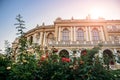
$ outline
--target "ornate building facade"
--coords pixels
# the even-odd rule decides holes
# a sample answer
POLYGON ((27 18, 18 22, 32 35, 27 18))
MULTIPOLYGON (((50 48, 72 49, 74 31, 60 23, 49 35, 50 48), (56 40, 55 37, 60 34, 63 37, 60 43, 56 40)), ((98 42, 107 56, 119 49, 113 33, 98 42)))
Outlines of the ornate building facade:
POLYGON ((78 51, 77 55, 79 56, 82 52, 82 50, 90 48, 92 48, 100 43, 101 44, 103 45, 102 49, 99 52, 99 56, 103 56, 103 53, 108 53, 106 54, 114 55, 118 56, 120 53, 120 20, 106 20, 102 18, 96 19, 90 19, 89 15, 86 19, 72 19, 74 18, 67 20, 60 18, 58 18, 55 20, 53 25, 44 25, 44 22, 41 26, 37 25, 34 29, 28 31, 25 35, 28 41, 30 41, 29 45, 33 44, 31 43, 36 43, 42 46, 43 48, 44 49, 47 45, 48 49, 51 49, 53 46, 59 50, 58 53, 58 55, 61 51, 65 50, 70 54, 68 55, 72 55, 73 52, 71 51, 74 49, 78 50, 78 51))

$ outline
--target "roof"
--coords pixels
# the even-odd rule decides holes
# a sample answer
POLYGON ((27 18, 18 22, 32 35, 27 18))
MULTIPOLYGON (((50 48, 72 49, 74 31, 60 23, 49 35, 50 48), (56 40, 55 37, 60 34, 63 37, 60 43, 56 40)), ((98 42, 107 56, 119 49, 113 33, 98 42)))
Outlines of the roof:
POLYGON ((40 26, 37 25, 36 27, 30 30, 25 33, 26 34, 33 32, 40 29, 48 29, 54 27, 54 25, 46 25, 42 26, 44 25, 40 26))

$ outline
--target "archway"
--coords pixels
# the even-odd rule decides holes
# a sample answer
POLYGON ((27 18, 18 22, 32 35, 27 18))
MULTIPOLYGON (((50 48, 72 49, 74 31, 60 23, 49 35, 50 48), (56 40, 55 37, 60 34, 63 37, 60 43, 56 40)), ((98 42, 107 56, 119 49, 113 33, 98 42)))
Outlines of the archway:
POLYGON ((112 51, 108 49, 107 49, 103 51, 103 59, 105 64, 115 65, 114 64, 114 57, 112 51))
POLYGON ((69 52, 66 50, 64 49, 60 51, 59 54, 60 57, 64 57, 69 58, 69 52))

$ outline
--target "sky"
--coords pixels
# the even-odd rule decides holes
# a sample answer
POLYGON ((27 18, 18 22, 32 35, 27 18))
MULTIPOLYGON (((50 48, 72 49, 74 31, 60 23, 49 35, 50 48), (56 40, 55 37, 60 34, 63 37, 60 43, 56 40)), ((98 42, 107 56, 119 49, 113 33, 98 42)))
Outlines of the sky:
POLYGON ((41 26, 44 21, 45 25, 49 25, 53 24, 55 20, 57 17, 61 17, 63 19, 71 19, 72 17, 75 19, 85 19, 88 14, 90 14, 93 19, 100 16, 108 20, 108 19, 117 20, 115 19, 120 19, 120 0, 0 0, 0 49, 4 50, 4 41, 7 40, 11 43, 14 41, 17 36, 17 34, 16 36, 17 31, 14 24, 17 22, 15 19, 18 14, 21 14, 22 17, 25 22, 26 31, 31 30, 29 29, 35 28, 37 24, 41 26))

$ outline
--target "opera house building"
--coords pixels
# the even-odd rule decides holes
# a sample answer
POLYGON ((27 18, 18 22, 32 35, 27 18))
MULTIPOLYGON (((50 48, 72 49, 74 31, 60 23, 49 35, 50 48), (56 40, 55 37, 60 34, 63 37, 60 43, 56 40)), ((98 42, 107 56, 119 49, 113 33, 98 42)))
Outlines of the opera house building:
MULTIPOLYGON (((44 50, 47 46, 48 49, 50 49, 53 47, 54 47, 59 50, 58 51, 57 54, 62 53, 60 52, 64 51, 68 52, 69 55, 71 55, 73 54, 73 50, 76 50, 77 52, 77 56, 80 56, 83 50, 88 49, 90 49, 99 44, 102 44, 102 48, 99 52, 99 56, 101 57, 105 54, 104 53, 111 55, 118 56, 120 56, 120 20, 105 20, 104 18, 92 19, 88 16, 84 19, 72 19, 74 18, 68 19, 63 19, 59 17, 54 21, 53 25, 45 25, 44 23, 41 25, 40 26, 38 25, 34 28, 25 33, 25 35, 28 41, 30 41, 29 45, 32 45, 32 43, 36 43, 39 44, 44 50)), ((119 62, 118 64, 117 61, 113 64, 115 64, 119 65, 119 62)), ((118 59, 117 57, 114 58, 118 59)))

